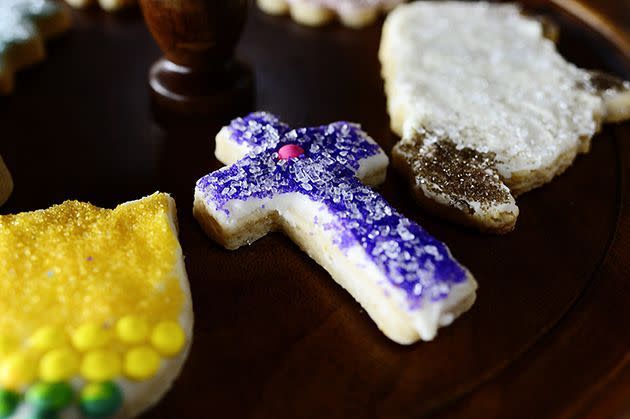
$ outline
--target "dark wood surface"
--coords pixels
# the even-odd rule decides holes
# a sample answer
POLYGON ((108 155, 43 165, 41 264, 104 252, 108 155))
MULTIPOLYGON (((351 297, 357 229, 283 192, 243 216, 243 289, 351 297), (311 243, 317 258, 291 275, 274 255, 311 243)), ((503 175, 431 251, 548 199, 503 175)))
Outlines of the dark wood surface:
MULTIPOLYGON (((148 418, 251 417, 417 417, 428 415, 459 418, 628 417, 630 407, 630 125, 610 126, 595 138, 592 151, 551 184, 518 198, 521 213, 516 231, 506 237, 487 236, 439 221, 414 206, 401 178, 391 168, 382 192, 390 202, 448 244, 456 257, 473 271, 480 285, 477 304, 432 342, 403 347, 388 341, 347 293, 284 236, 274 234, 238 251, 225 251, 205 236, 191 215, 193 187, 197 178, 221 166, 213 156, 213 137, 223 122, 210 119, 156 122, 151 112, 146 76, 149 67, 161 54, 146 29, 138 10, 111 17, 97 10, 75 13, 75 29, 51 45, 47 63, 20 74, 16 93, 0 100, 0 150, 15 178, 16 190, 1 214, 38 209, 73 198, 109 207, 159 190, 172 193, 177 200, 182 243, 194 298, 195 336, 189 360, 171 392, 144 416, 148 418)), ((252 8, 238 54, 255 68, 257 83, 257 109, 273 111, 295 126, 319 124, 341 119, 357 121, 387 150, 398 140, 389 130, 377 55, 380 25, 355 32, 335 25, 321 30, 300 27, 285 19, 266 16, 252 8)), ((549 12, 563 26, 559 50, 578 65, 607 70, 630 79, 630 60, 593 31, 549 7, 549 12)), ((623 7, 624 2, 612 0, 604 3, 623 7)))

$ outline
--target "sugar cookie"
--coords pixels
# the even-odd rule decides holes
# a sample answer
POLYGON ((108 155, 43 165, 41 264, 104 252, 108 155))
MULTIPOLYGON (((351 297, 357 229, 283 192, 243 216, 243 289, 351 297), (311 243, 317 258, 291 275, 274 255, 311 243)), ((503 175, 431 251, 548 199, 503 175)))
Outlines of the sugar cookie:
POLYGON ((519 211, 514 197, 544 184, 569 167, 577 154, 589 151, 591 139, 604 121, 620 121, 630 117, 630 84, 608 77, 604 87, 600 86, 604 78, 580 69, 569 63, 559 54, 550 38, 555 36, 550 26, 523 15, 516 5, 479 2, 423 1, 401 6, 390 14, 384 26, 380 54, 392 129, 403 138, 392 151, 394 165, 410 179, 414 194, 420 204, 444 217, 488 231, 501 233, 513 230, 519 211))
POLYGON ((259 7, 267 13, 277 15, 290 13, 294 20, 302 24, 310 26, 319 26, 328 23, 336 17, 345 25, 350 27, 359 28, 373 23, 381 12, 387 12, 405 0, 257 0, 259 7))
POLYGON ((53 1, 47 0, 1 0, 0 5, 0 55, 0 95, 6 95, 12 92, 14 85, 14 73, 23 68, 35 64, 45 58, 44 40, 55 36, 70 28, 71 18, 68 9, 53 1))
POLYGON ((0 206, 4 204, 7 200, 11 194, 13 189, 13 183, 11 175, 9 171, 1 157, 0 158, 0 206))
POLYGON ((278 230, 285 233, 317 262, 362 305, 383 332, 394 341, 404 344, 433 339, 439 327, 447 325, 472 305, 475 299, 476 282, 468 271, 455 261, 445 245, 431 236, 418 225, 397 212, 377 193, 367 186, 384 182, 388 160, 382 149, 354 123, 338 122, 325 126, 292 130, 271 114, 256 113, 234 121, 217 135, 215 155, 227 166, 204 177, 196 183, 194 214, 207 233, 228 249, 234 249, 254 241, 271 231, 278 230))
POLYGON ((121 205, 113 210, 101 209, 86 203, 71 201, 43 210, 0 217, 0 355, 0 416, 11 418, 50 417, 69 418, 130 418, 157 402, 171 385, 185 361, 191 344, 193 316, 191 298, 180 246, 177 238, 175 202, 168 195, 157 193, 146 198, 121 205))
POLYGON ((85 8, 93 5, 98 2, 98 3, 104 10, 108 11, 113 12, 121 10, 125 8, 136 4, 136 0, 65 0, 68 4, 75 8, 85 8))

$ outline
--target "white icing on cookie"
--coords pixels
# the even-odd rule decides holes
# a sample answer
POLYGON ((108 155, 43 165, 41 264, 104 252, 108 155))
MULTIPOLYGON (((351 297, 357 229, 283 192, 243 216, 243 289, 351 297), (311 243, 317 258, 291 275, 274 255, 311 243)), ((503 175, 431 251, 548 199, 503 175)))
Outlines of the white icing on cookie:
POLYGON ((551 167, 561 155, 578 148, 583 138, 591 138, 598 128, 597 118, 604 112, 602 99, 598 95, 576 87, 589 81, 589 74, 567 62, 557 51, 553 42, 544 38, 541 22, 522 16, 517 6, 480 3, 447 2, 417 2, 398 8, 388 17, 380 53, 389 95, 389 109, 396 132, 407 136, 419 126, 447 137, 459 147, 470 147, 480 152, 496 153, 497 168, 503 179, 509 179, 513 173, 551 167))

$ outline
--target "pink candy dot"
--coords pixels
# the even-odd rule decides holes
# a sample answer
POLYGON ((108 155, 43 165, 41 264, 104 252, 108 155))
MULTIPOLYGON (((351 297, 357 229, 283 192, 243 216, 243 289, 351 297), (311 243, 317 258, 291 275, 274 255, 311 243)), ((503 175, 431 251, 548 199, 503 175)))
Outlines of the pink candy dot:
POLYGON ((288 144, 281 147, 278 151, 278 155, 279 159, 286 160, 293 158, 298 157, 304 154, 304 149, 298 145, 294 144, 288 144))

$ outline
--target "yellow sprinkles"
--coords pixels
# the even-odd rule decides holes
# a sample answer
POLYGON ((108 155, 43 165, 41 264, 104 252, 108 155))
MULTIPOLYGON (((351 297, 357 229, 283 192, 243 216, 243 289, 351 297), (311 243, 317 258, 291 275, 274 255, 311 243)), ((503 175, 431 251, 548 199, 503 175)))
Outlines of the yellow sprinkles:
POLYGON ((129 315, 118 320, 116 327, 116 331, 119 339, 123 342, 131 344, 136 344, 145 341, 149 333, 149 327, 147 322, 143 319, 141 317, 129 315))
POLYGON ((160 366, 161 360, 160 355, 155 350, 148 346, 143 346, 141 347, 133 349, 126 353, 124 367, 126 376, 132 379, 139 380, 145 380, 154 376, 157 372, 160 366))
POLYGON ((121 372, 122 366, 120 358, 116 352, 105 350, 95 350, 86 354, 81 365, 81 375, 88 380, 99 382, 113 379, 119 376, 121 372))
POLYGON ((15 338, 6 335, 0 334, 0 362, 12 353, 19 348, 19 344, 15 338))
POLYGON ((151 342, 156 349, 165 356, 173 356, 180 352, 185 343, 186 338, 184 332, 179 324, 171 321, 163 322, 157 325, 154 330, 151 337, 151 342))
POLYGON ((174 269, 179 257, 179 243, 168 218, 170 197, 156 193, 150 197, 120 206, 113 210, 101 209, 88 204, 70 201, 46 210, 0 217, 0 300, 3 304, 0 320, 0 388, 19 391, 39 380, 46 383, 66 382, 79 375, 88 382, 104 382, 124 376, 134 380, 145 380, 157 375, 163 358, 177 355, 185 347, 186 335, 178 321, 185 297, 174 269))
POLYGON ((75 376, 79 368, 79 357, 71 348, 61 348, 50 351, 41 358, 39 366, 39 376, 42 381, 49 382, 58 382, 68 380, 75 376))
POLYGON ((76 348, 81 351, 85 351, 101 347, 107 344, 111 337, 111 332, 103 326, 96 323, 89 323, 82 325, 73 333, 72 338, 73 343, 76 348))
POLYGON ((4 359, 0 368, 0 384, 4 389, 19 390, 31 383, 36 378, 36 364, 30 354, 17 352, 4 359))
POLYGON ((34 348, 43 351, 61 347, 66 343, 66 334, 59 328, 51 326, 44 326, 39 329, 33 334, 29 340, 29 345, 34 348))

